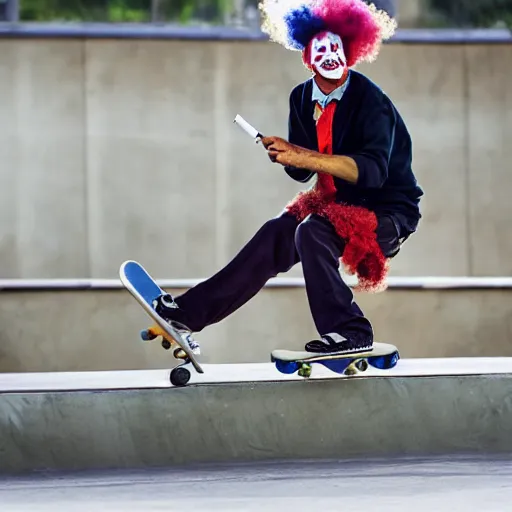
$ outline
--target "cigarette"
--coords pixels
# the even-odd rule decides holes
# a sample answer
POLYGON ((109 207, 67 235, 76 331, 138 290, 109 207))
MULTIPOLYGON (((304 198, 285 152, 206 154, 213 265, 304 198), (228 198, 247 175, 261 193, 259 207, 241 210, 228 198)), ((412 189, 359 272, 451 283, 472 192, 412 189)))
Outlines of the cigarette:
POLYGON ((250 137, 254 139, 258 139, 263 138, 263 135, 246 121, 239 115, 236 115, 235 120, 234 118, 234 123, 238 124, 250 137))

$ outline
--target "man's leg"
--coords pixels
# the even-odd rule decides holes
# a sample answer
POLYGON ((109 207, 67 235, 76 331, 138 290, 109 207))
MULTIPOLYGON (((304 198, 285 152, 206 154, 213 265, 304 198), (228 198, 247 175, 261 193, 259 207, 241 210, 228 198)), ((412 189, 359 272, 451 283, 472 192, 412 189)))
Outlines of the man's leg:
POLYGON ((307 295, 314 322, 318 332, 323 339, 309 343, 305 348, 316 351, 330 351, 350 349, 345 340, 349 340, 353 345, 366 345, 371 344, 373 334, 371 325, 357 305, 353 301, 353 294, 351 289, 343 280, 339 272, 340 260, 345 246, 344 242, 337 234, 330 222, 319 216, 313 215, 306 218, 298 227, 296 231, 296 246, 302 263, 307 295))
POLYGON ((166 309, 164 315, 167 319, 176 321, 187 326, 192 332, 199 332, 209 325, 219 322, 239 308, 257 294, 269 279, 292 268, 299 260, 294 241, 298 221, 287 213, 266 222, 234 258, 222 269, 210 278, 200 283, 174 299, 178 308, 166 309))
MULTIPOLYGON (((307 344, 305 349, 320 352, 362 350, 371 347, 373 340, 373 330, 371 324, 353 299, 353 292, 343 280, 339 272, 339 267, 345 244, 328 221, 318 216, 311 216, 298 226, 296 233, 296 246, 302 263, 310 309, 317 329, 322 339, 307 344)), ((379 219, 379 226, 377 230, 377 237, 379 244, 387 256, 396 252, 398 244, 398 234, 391 218, 379 219)))

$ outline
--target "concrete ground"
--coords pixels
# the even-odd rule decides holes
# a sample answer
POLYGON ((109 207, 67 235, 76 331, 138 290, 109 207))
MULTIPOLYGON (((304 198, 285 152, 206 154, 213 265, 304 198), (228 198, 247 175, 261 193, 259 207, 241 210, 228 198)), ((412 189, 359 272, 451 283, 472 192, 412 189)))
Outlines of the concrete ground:
POLYGON ((509 509, 512 498, 512 457, 470 457, 392 460, 341 461, 282 463, 244 464, 137 471, 122 471, 95 473, 39 474, 17 478, 0 478, 0 502, 2 511, 86 511, 105 510, 140 511, 163 510, 230 511, 241 510, 250 512, 277 510, 281 512, 300 510, 333 511, 358 509, 382 512, 470 511, 503 512, 509 509))

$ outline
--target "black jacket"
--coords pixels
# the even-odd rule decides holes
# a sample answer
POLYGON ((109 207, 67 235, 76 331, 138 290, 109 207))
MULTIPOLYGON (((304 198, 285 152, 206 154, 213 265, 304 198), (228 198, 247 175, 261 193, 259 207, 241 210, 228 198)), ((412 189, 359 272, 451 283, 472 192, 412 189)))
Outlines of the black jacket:
MULTIPOLYGON (((339 178, 334 178, 337 191, 337 201, 352 205, 360 205, 378 214, 392 214, 399 218, 407 235, 416 230, 420 218, 419 201, 424 192, 418 185, 411 167, 412 157, 412 141, 404 122, 392 102, 377 85, 360 73, 351 70, 349 84, 336 109, 333 124, 333 154, 349 156, 356 161, 359 174, 358 183, 352 184, 339 178)), ((312 78, 294 88, 290 95, 289 134, 289 142, 318 152, 316 126, 313 116, 314 104, 312 100, 312 78)), ((287 174, 295 180, 301 182, 308 182, 315 173, 308 170, 286 167, 287 174)))

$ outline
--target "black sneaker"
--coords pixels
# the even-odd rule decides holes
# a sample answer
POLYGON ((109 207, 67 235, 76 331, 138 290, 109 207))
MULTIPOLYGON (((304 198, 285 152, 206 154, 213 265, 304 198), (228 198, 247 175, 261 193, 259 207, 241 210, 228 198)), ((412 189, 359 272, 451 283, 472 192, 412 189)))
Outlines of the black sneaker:
POLYGON ((348 339, 336 333, 331 333, 324 335, 318 340, 314 340, 306 344, 305 348, 307 352, 326 354, 344 354, 357 353, 371 351, 373 347, 373 341, 372 337, 361 335, 356 335, 348 339))
POLYGON ((152 305, 157 314, 166 320, 172 319, 173 314, 173 310, 178 309, 178 306, 171 294, 164 294, 153 300, 152 305))
POLYGON ((152 305, 157 314, 169 323, 178 333, 186 344, 187 343, 191 350, 196 355, 200 355, 200 345, 193 337, 190 330, 187 327, 173 319, 173 312, 179 307, 170 294, 164 294, 153 300, 152 305))

